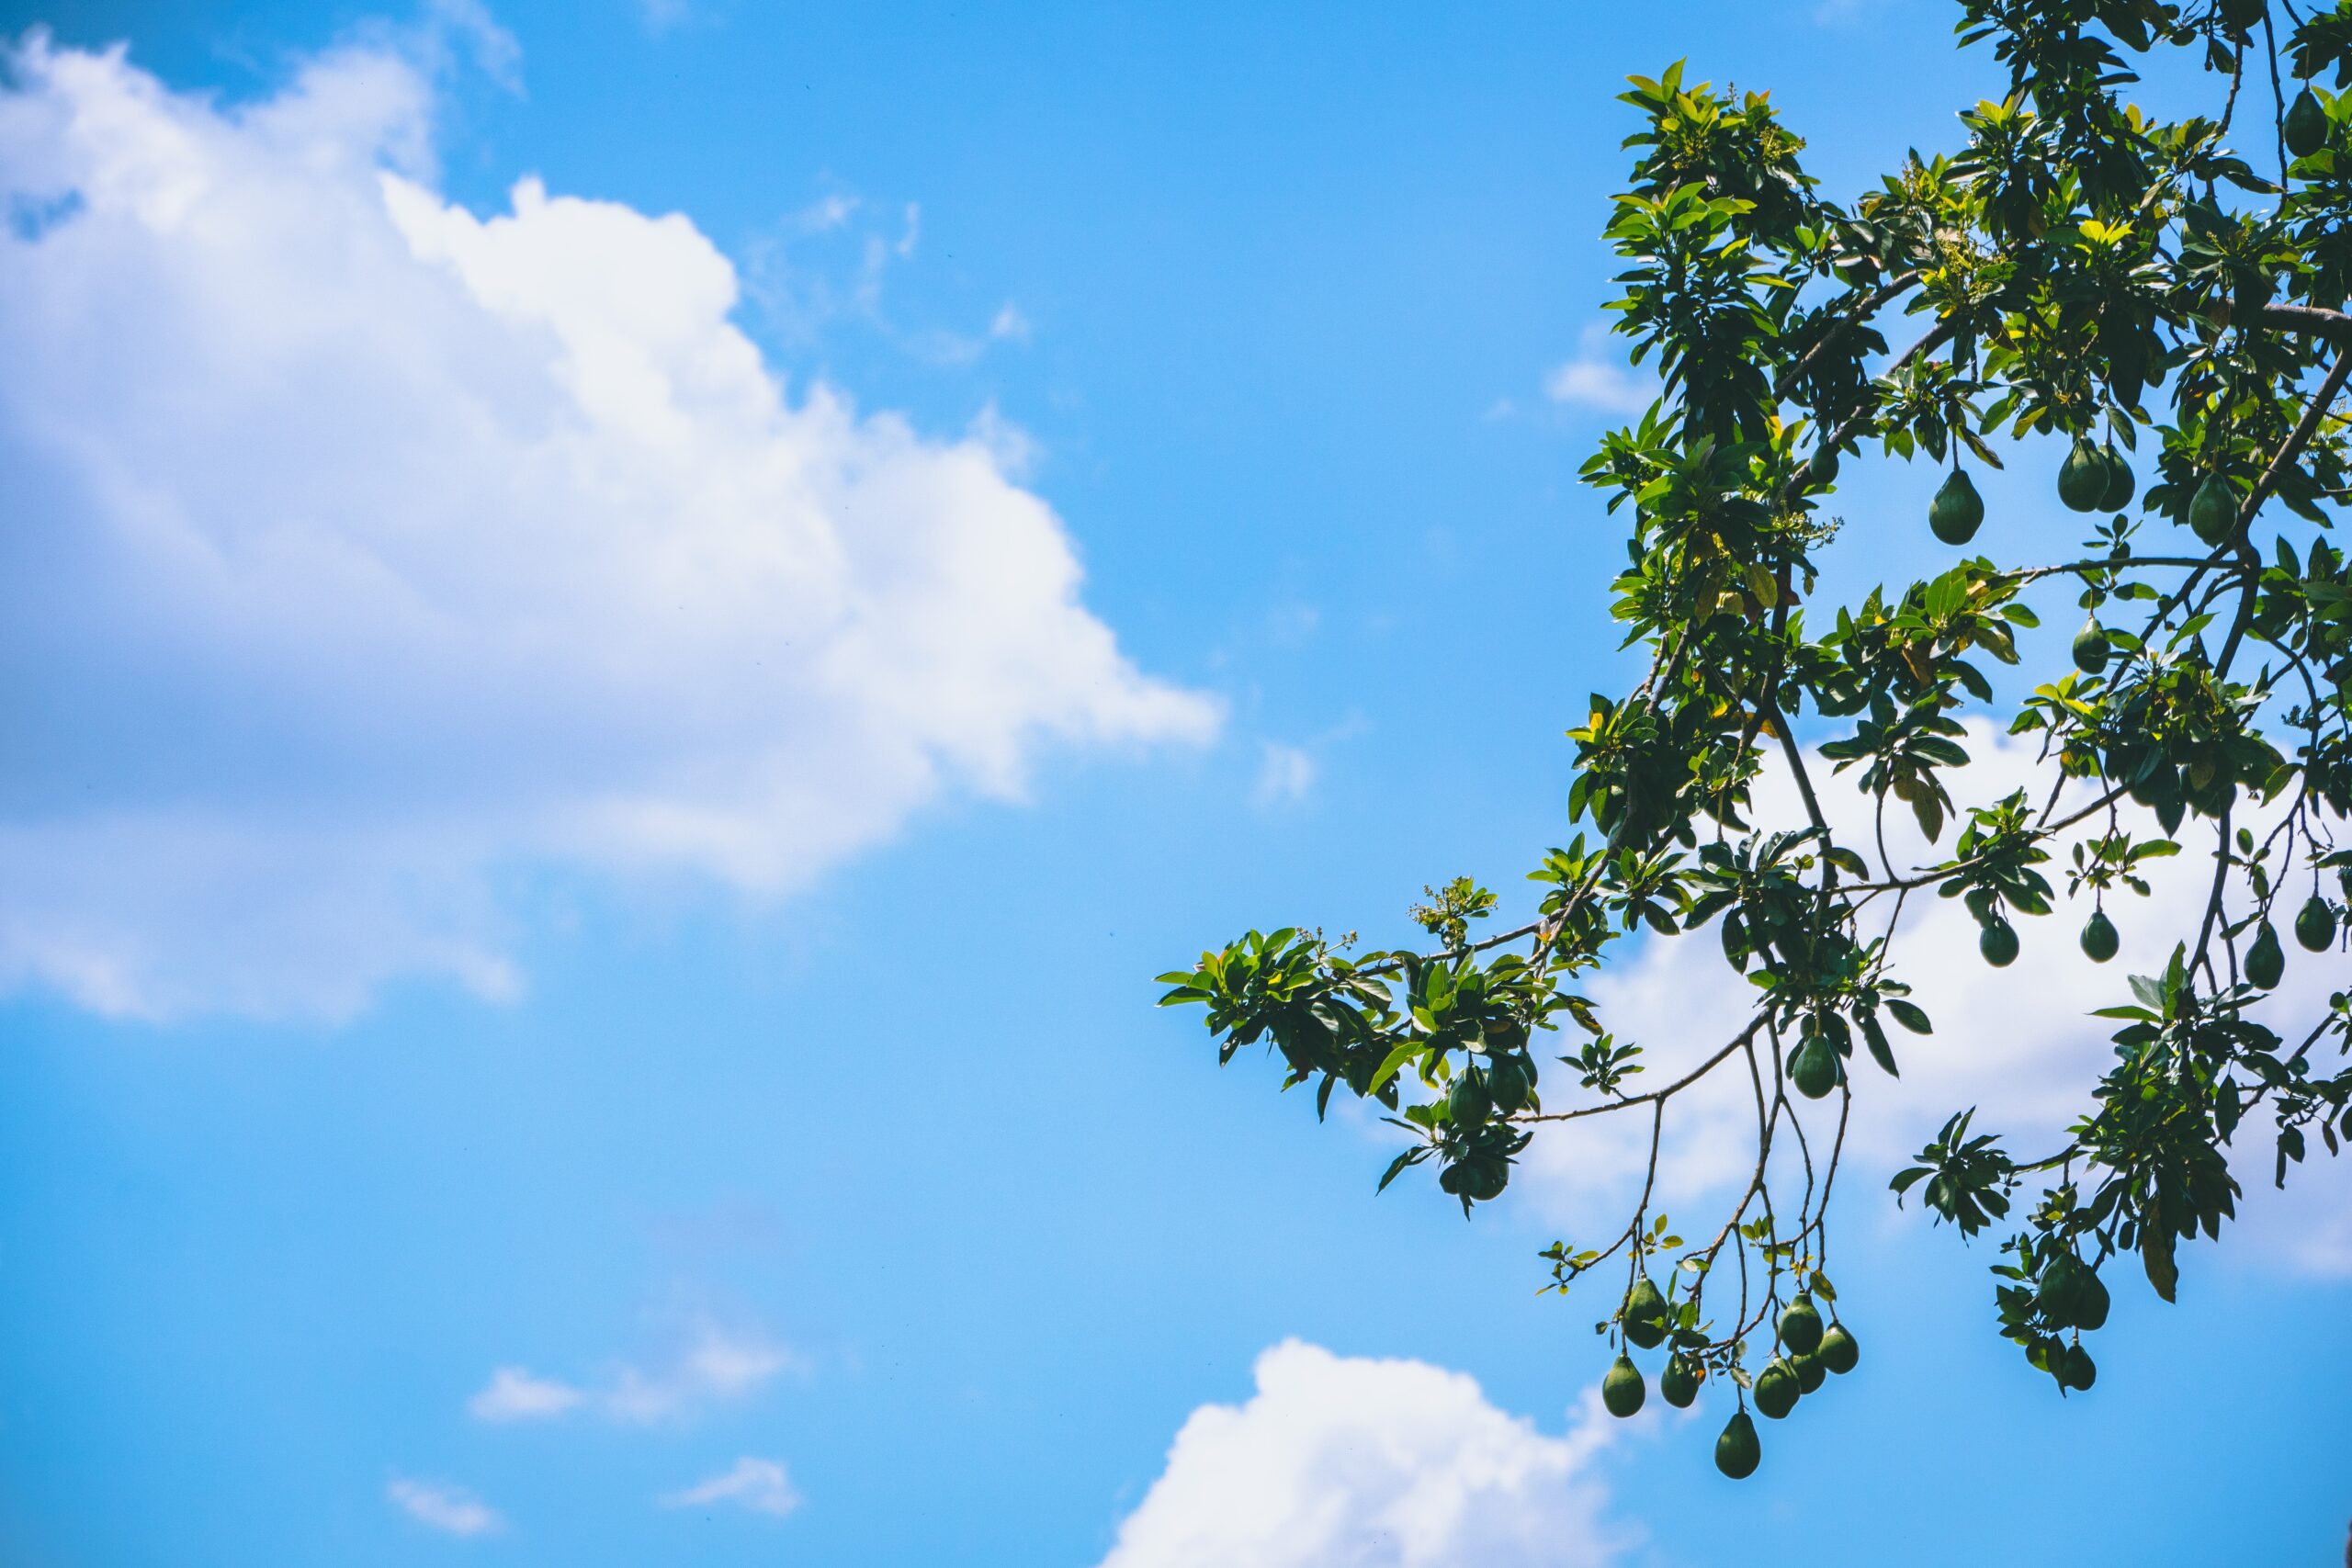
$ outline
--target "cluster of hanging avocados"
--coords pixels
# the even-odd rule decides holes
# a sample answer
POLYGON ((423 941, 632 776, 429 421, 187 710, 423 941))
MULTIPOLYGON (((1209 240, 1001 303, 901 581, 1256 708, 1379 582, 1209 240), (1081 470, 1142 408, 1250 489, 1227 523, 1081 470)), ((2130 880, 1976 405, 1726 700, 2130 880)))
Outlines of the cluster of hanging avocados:
MULTIPOLYGON (((2059 470, 2057 488, 2062 503, 2075 512, 2120 512, 2129 505, 2137 489, 2134 473, 2115 442, 2095 443, 2087 436, 2078 436, 2059 470)), ((1984 517, 1984 503, 1966 470, 1955 465, 1931 500, 1928 519, 1935 537, 1951 546, 1965 545, 1973 537, 1984 517)), ((2192 494, 2185 519, 2191 529, 2208 547, 2219 547, 2237 531, 2241 497, 2230 477, 2216 470, 2206 475, 2192 494)), ((2103 671, 2113 649, 2106 635, 2094 619, 2076 637, 2073 649, 2074 661, 2087 674, 2103 671)))
MULTIPOLYGON (((2283 976, 2284 956, 2275 926, 2266 918, 2260 921, 2256 940, 2247 951, 2243 969, 2245 981, 2260 990, 2276 989, 2283 976)), ((2298 943, 2312 953, 2326 952, 2335 943, 2336 916, 2334 907, 2316 890, 2298 912, 2293 927, 2298 943)))
MULTIPOLYGON (((2079 437, 2059 472, 2059 491, 2063 503, 2079 512, 2120 511, 2132 501, 2137 483, 2128 462, 2111 440, 2102 446, 2079 437)), ((1985 516, 1983 501, 1966 470, 1954 466, 1930 502, 1928 519, 1931 531, 1941 542, 1957 547, 1970 542, 1985 516)))
POLYGON ((2094 1360, 2081 1344, 2080 1334, 2102 1328, 2109 1314, 2110 1298, 2096 1269, 2083 1263, 2071 1250, 2058 1250, 2047 1258, 2032 1280, 2029 1303, 2046 1331, 2034 1337, 2041 1362, 2064 1392, 2087 1391, 2094 1385, 2098 1372, 2094 1360))
MULTIPOLYGON (((1779 1352, 1754 1376, 1751 1393, 1756 1408, 1772 1420, 1787 1416, 1802 1396, 1817 1391, 1830 1373, 1847 1374, 1859 1363, 1859 1346, 1850 1333, 1834 1318, 1826 1325, 1809 1292, 1797 1292, 1778 1321, 1779 1352)), ((1667 1341, 1675 1313, 1652 1281, 1644 1275, 1623 1303, 1620 1327, 1629 1348, 1655 1348, 1667 1341)), ((1724 1474, 1736 1481, 1754 1473, 1761 1459, 1757 1427, 1742 1401, 1717 1440, 1713 1461, 1724 1474)), ((1612 1416, 1627 1418, 1643 1408, 1647 1392, 1643 1374, 1628 1353, 1622 1350, 1602 1381, 1602 1404, 1612 1416)), ((1708 1373, 1705 1363, 1679 1342, 1659 1376, 1660 1392, 1670 1405, 1686 1409, 1693 1404, 1708 1373)))
MULTIPOLYGON (((2245 981, 2258 990, 2275 990, 2284 976, 2284 953, 2276 930, 2266 914, 2243 963, 2245 981)), ((2338 918, 2335 907, 2316 889, 2298 911, 2292 928, 2299 944, 2311 953, 2327 953, 2336 942, 2338 918)), ((2101 907, 2096 907, 2079 939, 2082 951, 2095 962, 2103 964, 2116 956, 2120 943, 2117 930, 2101 907)), ((2346 895, 2352 897, 2352 868, 2347 868, 2344 879, 2346 895)))
MULTIPOLYGON (((2112 439, 2101 445, 2079 435, 2059 470, 2057 488, 2062 503, 2076 512, 2118 512, 2128 506, 2137 489, 2133 471, 2112 439)), ((2233 537, 2240 526, 2241 497, 2231 478, 2217 471, 2206 474, 2191 495, 2185 520, 2199 540, 2216 549, 2233 537)), ((1971 540, 1984 521, 1984 502, 1965 470, 1954 466, 1928 507, 1930 529, 1940 541, 1956 547, 1971 540)), ((2289 110, 2285 129, 2288 150, 2297 158, 2308 156, 2325 143, 2329 127, 2327 112, 2307 87, 2289 110)), ((2283 974, 2283 953, 2275 931, 2267 920, 2263 920, 2244 968, 2247 981, 2261 990, 2274 989, 2283 974)), ((2315 892, 2293 922, 2298 942, 2310 952, 2326 952, 2335 941, 2336 915, 2328 901, 2315 892)), ((2072 641, 2071 657, 2078 671, 2094 677, 2104 672, 2115 651, 2109 635, 2093 615, 2072 641)), ((2102 907, 2097 907, 2079 936, 2081 950, 2096 963, 2107 963, 2120 949, 2119 934, 2102 907)), ((1980 932, 1980 953, 1995 967, 2006 966, 2017 958, 2020 942, 2013 927, 1995 914, 1980 932)), ((2141 784, 2133 785, 2135 800, 2143 793, 2141 784)))

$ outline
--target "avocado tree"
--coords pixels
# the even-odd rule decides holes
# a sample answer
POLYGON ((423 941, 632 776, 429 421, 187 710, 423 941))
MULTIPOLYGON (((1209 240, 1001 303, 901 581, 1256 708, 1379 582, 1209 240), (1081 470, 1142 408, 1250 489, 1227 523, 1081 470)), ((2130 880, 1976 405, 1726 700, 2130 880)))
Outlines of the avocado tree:
POLYGON ((1624 263, 1615 326, 1660 380, 1649 412, 1605 436, 1582 470, 1630 536, 1611 609, 1648 672, 1574 728, 1573 840, 1543 858, 1532 919, 1487 936, 1496 895, 1459 878, 1411 912, 1429 940, 1386 952, 1296 929, 1253 931, 1169 976, 1163 1005, 1201 1005, 1224 1060, 1262 1043, 1322 1112, 1336 1092, 1377 1101, 1412 1138, 1379 1182, 1427 1167, 1466 1212, 1502 1194, 1537 1124, 1615 1115, 1647 1121, 1648 1170, 1623 1229, 1599 1245, 1550 1247, 1551 1289, 1599 1290, 1618 1356, 1602 1382, 1607 1408, 1630 1415, 1647 1392, 1634 1351, 1658 1352, 1660 1392, 1680 1406, 1715 1383, 1729 1417, 1714 1458, 1735 1478, 1759 1462, 1750 1406, 1773 1418, 1859 1357, 1822 1266, 1849 1105, 1905 1032, 1932 1029, 1902 979, 1900 917, 1908 898, 1961 899, 1996 970, 2018 955, 2017 920, 2053 915, 2064 835, 2083 951, 2104 963, 2119 947, 2105 905, 2154 856, 2211 856, 2210 890, 2160 972, 2116 987, 2114 1055, 2063 1148, 2011 1152, 1961 1111, 1892 1185, 1963 1234, 2007 1230, 1995 1271, 1999 1328, 2063 1391, 2089 1389, 2114 1268, 2128 1263, 2170 1300, 2181 1242, 2217 1235, 2240 1190, 2227 1156, 2256 1142, 2270 1177, 2352 1135, 2352 1005, 2339 990, 2312 1017, 2281 1018, 2286 942, 2335 958, 2352 871, 2352 568, 2325 536, 2347 482, 2344 390, 2352 363, 2352 0, 2319 11, 2277 0, 1961 0, 1960 37, 2007 68, 2008 95, 1962 111, 1957 152, 1905 161, 1849 205, 1824 197, 1767 98, 1686 84, 1681 66, 1632 83, 1634 172, 1605 231, 1624 263), (1636 928, 1676 941, 1709 927, 1751 1016, 1659 1084, 1576 986, 1636 928), (1931 531, 1946 570, 1854 604, 1812 605, 1839 469, 1870 453, 1947 468, 1926 517, 1869 525, 1931 531), (1726 1212, 1687 1242, 1651 1211, 1660 1138, 1679 1099, 1713 1074, 1733 1074, 1754 1096, 1754 1173, 1726 1212), (2083 517, 2084 543, 2032 561, 1969 553, 1984 512, 1969 468, 2003 462, 2056 458, 2056 500, 2083 517), (2036 746, 2048 787, 1971 799, 1962 715, 1996 706, 1988 662, 2020 667, 1996 717, 2036 746), (1834 832, 1826 792, 1858 788, 1874 820, 1907 809, 1930 844, 1929 863, 1894 863, 1883 834, 1834 832), (2151 58, 2202 89, 2203 114, 2155 118, 2126 96, 2151 58), (1792 777, 1802 810, 1767 818, 1755 786, 1769 759, 1792 777), (2084 618, 2042 635, 2025 598, 2064 586, 2084 618))

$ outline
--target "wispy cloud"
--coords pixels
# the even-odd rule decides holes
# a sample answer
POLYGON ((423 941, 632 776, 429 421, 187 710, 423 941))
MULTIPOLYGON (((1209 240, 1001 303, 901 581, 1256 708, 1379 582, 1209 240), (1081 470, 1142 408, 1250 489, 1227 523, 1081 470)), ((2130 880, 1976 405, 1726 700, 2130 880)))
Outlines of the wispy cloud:
POLYGON ((538 1376, 518 1364, 496 1368, 488 1382, 468 1401, 468 1412, 478 1420, 499 1424, 554 1419, 577 1412, 591 1412, 625 1424, 650 1425, 688 1417, 708 1404, 739 1401, 753 1394, 779 1374, 800 1364, 792 1351, 752 1332, 728 1331, 707 1323, 698 1326, 676 1356, 652 1368, 623 1362, 594 1382, 582 1384, 538 1376))
POLYGON ((504 1528, 503 1517, 461 1487, 396 1476, 387 1486, 388 1498, 412 1518, 429 1529, 462 1539, 497 1532, 504 1528))
POLYGON ((774 1461, 748 1456, 739 1459, 731 1469, 681 1490, 662 1495, 660 1506, 669 1508, 702 1507, 718 1504, 732 1504, 750 1511, 782 1517, 795 1511, 804 1500, 790 1481, 785 1465, 774 1461))
POLYGON ((1645 409, 1657 396, 1653 386, 1634 373, 1613 350, 1615 344, 1606 327, 1597 322, 1584 331, 1577 354, 1546 374, 1544 389, 1553 401, 1609 413, 1634 413, 1645 409))
POLYGON ((1001 305, 990 323, 988 335, 993 341, 1026 342, 1032 334, 1032 323, 1015 303, 1008 301, 1001 305))
POLYGON ((909 326, 891 306, 892 278, 915 259, 924 231, 922 204, 909 200, 891 211, 847 191, 833 191, 786 215, 745 248, 745 291, 764 311, 775 329, 792 341, 811 344, 843 322, 862 325, 913 358, 947 368, 974 365, 998 344, 1025 344, 1034 334, 1034 323, 1015 300, 1002 300, 983 326, 909 326))
POLYGON ((1314 756, 1303 747, 1269 740, 1262 742, 1261 766, 1253 795, 1261 807, 1301 800, 1311 791, 1319 772, 1314 756))
POLYGON ((582 1391, 560 1382, 537 1378, 520 1366, 497 1368, 490 1382, 469 1400, 468 1412, 477 1419, 492 1423, 540 1419, 561 1415, 583 1404, 588 1397, 582 1391))

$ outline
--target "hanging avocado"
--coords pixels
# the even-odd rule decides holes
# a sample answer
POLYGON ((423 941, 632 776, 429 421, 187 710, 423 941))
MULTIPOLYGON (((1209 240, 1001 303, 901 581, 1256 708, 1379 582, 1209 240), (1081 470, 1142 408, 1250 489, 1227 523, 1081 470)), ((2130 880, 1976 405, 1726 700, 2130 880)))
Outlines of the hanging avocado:
POLYGON ((1525 1108, 1533 1085, 1532 1065, 1521 1057, 1510 1054, 1498 1053, 1489 1056, 1487 1070, 1495 1108, 1506 1115, 1515 1114, 1525 1108))
POLYGON ((2219 546, 2231 536, 2237 525, 2238 502, 2235 490, 2225 477, 2217 473, 2207 476, 2195 491, 2189 505, 2188 521, 2193 532, 2209 546, 2219 546))
POLYGON ((1760 1444, 1751 1417, 1744 1410, 1736 1413, 1719 1437, 1715 1449, 1714 1462, 1723 1475, 1735 1480, 1745 1479, 1755 1472, 1760 1460, 1760 1444))
POLYGON ((1859 1344, 1842 1324, 1833 1323, 1826 1332, 1815 1355, 1830 1372, 1841 1375, 1852 1371, 1859 1361, 1859 1344))
POLYGON ((2111 477, 2098 449, 2086 437, 2078 437, 2061 467, 2058 477, 2058 491, 2063 503, 2073 511, 2088 512, 2100 507, 2111 477))
POLYGON ((2129 506, 2136 489, 2136 479, 2128 460, 2111 440, 2103 448, 2103 457, 2108 472, 2108 480, 2098 503, 2098 511, 2118 512, 2129 506))
POLYGON ((2083 1276, 2073 1316, 2075 1326, 2086 1331, 2096 1330, 2103 1326, 2108 1318, 2111 1303, 2109 1294, 2097 1272, 2086 1269, 2083 1276))
POLYGON ((1695 1402, 1703 1374, 1702 1369, 1688 1356, 1678 1354, 1671 1358, 1661 1374, 1660 1392, 1668 1403, 1677 1408, 1687 1408, 1695 1402))
POLYGON ((2090 1354, 2077 1342, 2067 1348, 2054 1367, 2063 1388, 2086 1392, 2095 1384, 2097 1370, 2090 1354))
POLYGON ((2278 985, 2283 975, 2283 953, 2275 927, 2266 919, 2261 925, 2256 938, 2246 955, 2244 970, 2245 979, 2258 989, 2270 990, 2278 985))
POLYGON ((2095 908, 2079 939, 2081 950, 2096 963, 2105 964, 2116 956, 2120 944, 2119 936, 2115 927, 2101 908, 2095 908))
POLYGON ((1954 468, 1935 494, 1929 509, 1929 525, 1937 538, 1951 546, 1965 545, 1974 535, 1984 520, 1984 504, 1965 469, 1954 468))
POLYGON ((1449 1119, 1456 1127, 1474 1128, 1481 1125, 1488 1120, 1494 1106, 1486 1076, 1474 1068, 1466 1070, 1454 1080, 1448 1096, 1449 1119))
POLYGON ((1800 1355, 1810 1354, 1818 1348, 1824 1335, 1823 1323, 1809 1293, 1799 1292, 1781 1314, 1779 1322, 1780 1340, 1788 1349, 1800 1355))
POLYGON ((1810 1100, 1823 1099, 1835 1089, 1840 1076, 1840 1064, 1835 1050, 1823 1034, 1805 1035, 1789 1060, 1789 1077, 1800 1092, 1810 1100))
POLYGON ((2334 908, 2321 895, 2314 893, 2299 912, 2295 923, 2295 931, 2299 943, 2312 953, 2324 952, 2334 944, 2336 927, 2336 918, 2334 908))
POLYGON ((1757 1375, 1751 1391, 1758 1410, 1770 1418, 1778 1419, 1785 1417, 1794 1406, 1802 1392, 1796 1370, 1784 1358, 1775 1357, 1757 1375))
POLYGON ((2014 927, 2005 920, 1996 919, 1982 929, 1979 943, 1981 955, 1994 967, 2005 967, 2014 962, 2019 953, 2019 940, 2014 927))
POLYGON ((1825 446, 1817 448, 1808 462, 1806 479, 1809 486, 1816 489, 1827 487, 1835 483, 1839 468, 1839 457, 1835 448, 1825 446))
POLYGON ((2313 91, 2306 85, 2288 109, 2282 125, 2283 140, 2288 152, 2296 159, 2308 158, 2326 144, 2330 128, 2329 116, 2313 91))
POLYGON ((1603 1404, 1611 1415, 1622 1418, 1631 1416, 1642 1408, 1645 1398, 1645 1385, 1641 1372, 1628 1356, 1621 1354, 1612 1364, 1603 1379, 1602 1393, 1603 1404))
POLYGON ((2093 618, 2076 636, 2072 645, 2072 659, 2078 670, 2086 674, 2095 675, 2101 673, 2111 657, 2112 648, 2107 633, 2093 618))
POLYGON ((2035 1305, 2052 1324, 2062 1325, 2071 1325, 2080 1303, 2083 1278, 2086 1272, 2070 1252, 2060 1251, 2043 1266, 2036 1282, 2035 1305))
POLYGON ((1508 1183, 1508 1163, 1501 1158, 1476 1160, 1468 1168, 1464 1177, 1464 1194, 1477 1201, 1491 1201, 1499 1197, 1508 1183))
POLYGON ((1647 1277, 1638 1280, 1626 1298, 1623 1310, 1623 1330, 1628 1341, 1639 1348, 1656 1348, 1666 1335, 1667 1303, 1656 1286, 1647 1277))

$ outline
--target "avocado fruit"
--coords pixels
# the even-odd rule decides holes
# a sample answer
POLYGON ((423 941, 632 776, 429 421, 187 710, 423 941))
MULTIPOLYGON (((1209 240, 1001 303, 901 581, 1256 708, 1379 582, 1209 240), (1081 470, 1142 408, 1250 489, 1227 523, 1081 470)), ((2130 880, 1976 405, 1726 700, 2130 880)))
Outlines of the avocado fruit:
POLYGON ((1743 1410, 1735 1413, 1719 1437, 1715 1447, 1714 1462, 1723 1475, 1735 1480, 1745 1479, 1755 1472, 1760 1461, 1760 1445, 1752 1418, 1743 1410))
POLYGON ((1855 1339, 1841 1324, 1832 1323, 1825 1333, 1815 1356, 1832 1373, 1842 1375, 1854 1371, 1859 1359, 1859 1348, 1855 1339))
POLYGON ((2105 629, 2093 618, 2075 636, 2071 648, 2071 657, 2077 669, 2086 675, 2097 675, 2102 673, 2112 655, 2112 646, 2105 629))
POLYGON ((2014 927, 2005 920, 1996 919, 1983 927, 1979 941, 1980 953, 1986 962, 1996 967, 2005 967, 2014 962, 2019 953, 2019 940, 2014 927))
POLYGON ((2208 546, 2219 547, 2237 530, 2238 499, 2233 486, 2221 473, 2208 474, 2194 492, 2189 505, 2188 520, 2194 534, 2208 546))
POLYGON ((1628 1356, 1621 1353, 1606 1373, 1602 1386, 1602 1403, 1612 1416, 1622 1418, 1633 1416, 1642 1408, 1645 1398, 1645 1384, 1639 1370, 1628 1356))
POLYGON ((1810 1100, 1823 1099, 1835 1089, 1840 1076, 1841 1064, 1834 1048, 1824 1034, 1815 1033, 1804 1037, 1789 1060, 1789 1077, 1800 1092, 1810 1100))
POLYGON ((2136 490, 2136 478, 2128 461, 2111 440, 2103 449, 2103 457, 2108 471, 2108 482, 2098 503, 2098 511, 2120 512, 2129 505, 2136 490))
POLYGON ((1810 1355, 1818 1348, 1824 1335, 1824 1326, 1816 1307, 1808 1293, 1799 1292, 1782 1312, 1779 1321, 1780 1340, 1787 1349, 1800 1355, 1810 1355))
POLYGON ((2079 941, 2082 952, 2096 963, 2104 964, 2115 957, 2120 946, 2120 939, 2116 928, 2102 908, 2096 908, 2083 929, 2079 941))
POLYGON ((2035 1305, 2052 1324, 2070 1326, 2074 1322, 2080 1300, 2085 1271, 2079 1262, 2070 1252, 2059 1251, 2045 1262, 2038 1277, 2035 1296, 2035 1305))
POLYGON ((1454 1126, 1471 1128, 1485 1124, 1493 1111, 1493 1099, 1486 1075, 1475 1068, 1466 1068, 1453 1082, 1448 1095, 1449 1118, 1454 1126))
POLYGON ((1645 1276, 1630 1291, 1622 1309, 1622 1322, 1625 1338, 1634 1346, 1645 1348, 1655 1348, 1664 1339, 1666 1332, 1667 1303, 1653 1282, 1645 1276))
POLYGON ((1929 508, 1929 525, 1936 537, 1947 545, 1965 545, 1977 532, 1985 513, 1983 502, 1965 470, 1955 468, 1936 492, 1929 508))
POLYGON ((2255 942, 2247 952, 2243 972, 2247 982, 2259 989, 2271 990, 2278 985, 2283 976, 2283 953, 2275 927, 2266 919, 2261 925, 2255 942))
POLYGON ((1661 1375, 1660 1383, 1661 1393, 1669 1404, 1677 1408, 1687 1408, 1694 1403, 1704 1375, 1702 1368, 1687 1355, 1678 1354, 1670 1358, 1661 1375))
POLYGON ((1793 1409, 1802 1392, 1797 1371, 1786 1359, 1776 1356, 1756 1375, 1751 1392, 1757 1409, 1770 1418, 1782 1419, 1793 1409))
POLYGON ((2086 1269, 2083 1274, 2073 1314, 2074 1326, 2086 1331, 2094 1331, 2103 1326, 2109 1317, 2111 1303, 2109 1291, 2095 1270, 2086 1269))
POLYGON ((2057 484, 2061 502, 2071 510, 2086 513, 2098 509, 2106 492, 2110 476, 2101 452, 2086 437, 2078 438, 2061 466, 2057 484))
POLYGON ((2334 944, 2336 930, 2335 909, 2321 895, 2314 893, 2298 913, 2294 927, 2298 943, 2312 953, 2324 952, 2334 944))
POLYGON ((2312 88, 2306 85, 2289 107, 2282 124, 2282 136, 2287 151, 2296 159, 2307 158, 2325 145, 2330 129, 2329 115, 2312 88))

